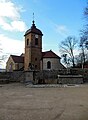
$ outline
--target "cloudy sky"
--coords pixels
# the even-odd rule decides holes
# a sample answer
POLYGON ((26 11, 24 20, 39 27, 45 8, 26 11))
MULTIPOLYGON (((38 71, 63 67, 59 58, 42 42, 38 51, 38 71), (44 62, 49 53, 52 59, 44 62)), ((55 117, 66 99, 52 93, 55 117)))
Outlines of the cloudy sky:
MULTIPOLYGON (((32 23, 33 17, 33 11, 35 15, 34 18, 37 29, 38 27, 43 33, 43 51, 52 49, 55 53, 59 54, 59 46, 60 42, 70 35, 79 36, 79 32, 83 27, 84 22, 83 13, 84 9, 86 5, 86 0, 0 0, 0 48, 2 48, 2 52, 0 52, 1 56, 2 55, 4 54, 9 56, 11 54, 19 55, 24 52, 24 34, 26 30, 30 28, 32 23)), ((4 64, 0 66, 1 67, 3 68, 6 65, 4 64)))

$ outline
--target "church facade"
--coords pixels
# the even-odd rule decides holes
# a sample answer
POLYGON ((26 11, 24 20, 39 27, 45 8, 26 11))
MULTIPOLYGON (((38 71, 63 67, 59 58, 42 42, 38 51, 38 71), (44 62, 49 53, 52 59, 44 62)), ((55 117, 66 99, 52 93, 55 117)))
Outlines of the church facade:
POLYGON ((41 30, 37 29, 39 28, 36 28, 34 21, 34 19, 31 27, 31 28, 26 31, 24 36, 25 38, 25 53, 19 56, 11 55, 10 56, 8 59, 7 63, 6 64, 6 69, 7 71, 20 70, 28 71, 29 70, 55 70, 62 69, 65 67, 60 63, 60 59, 62 59, 52 51, 51 50, 49 51, 42 52, 42 38, 43 34, 42 34, 41 30))

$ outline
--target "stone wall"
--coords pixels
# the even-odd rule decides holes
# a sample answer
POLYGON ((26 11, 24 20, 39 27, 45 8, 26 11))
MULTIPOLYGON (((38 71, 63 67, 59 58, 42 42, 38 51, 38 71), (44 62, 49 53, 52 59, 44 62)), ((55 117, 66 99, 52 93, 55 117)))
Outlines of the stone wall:
POLYGON ((10 81, 13 82, 17 82, 24 81, 25 77, 24 71, 13 71, 11 74, 11 76, 10 81))
POLYGON ((81 75, 58 75, 58 84, 82 84, 83 82, 83 76, 81 75))
POLYGON ((44 71, 35 72, 35 84, 56 84, 60 83, 64 84, 68 83, 66 84, 78 84, 83 83, 83 79, 82 74, 80 78, 80 75, 75 71, 77 70, 72 71, 74 70, 49 70, 51 71, 44 70, 46 71, 42 70, 44 71), (58 79, 58 75, 62 76, 60 77, 62 78, 58 79), (75 75, 70 75, 70 74, 74 74, 75 75), (63 76, 65 77, 62 77, 63 76))
POLYGON ((35 84, 51 84, 49 83, 53 84, 57 84, 58 82, 58 75, 67 75, 67 76, 72 74, 73 75, 82 75, 83 77, 83 81, 84 83, 88 82, 88 69, 63 69, 61 70, 52 70, 48 71, 50 70, 40 71, 25 71, 27 72, 21 71, 6 72, 1 72, 0 75, 0 80, 3 80, 1 79, 5 80, 7 79, 11 82, 25 82, 29 80, 29 81, 32 80, 32 83, 35 84))
POLYGON ((53 83, 51 84, 57 83, 57 82, 56 78, 57 80, 58 71, 53 70, 55 71, 42 70, 44 71, 36 71, 34 74, 35 77, 34 80, 36 84, 44 84, 53 83), (56 81, 56 82, 55 83, 55 81, 56 81))
POLYGON ((22 71, 15 71, 11 72, 0 72, 0 81, 4 83, 8 81, 11 82, 18 82, 24 80, 25 76, 24 77, 24 72, 22 71))
POLYGON ((9 76, 11 75, 6 72, 0 72, 0 84, 3 83, 9 83, 9 80, 11 76, 9 76))
POLYGON ((25 74, 24 82, 26 83, 33 84, 34 82, 33 83, 34 77, 33 72, 35 71, 25 71, 24 75, 25 74))

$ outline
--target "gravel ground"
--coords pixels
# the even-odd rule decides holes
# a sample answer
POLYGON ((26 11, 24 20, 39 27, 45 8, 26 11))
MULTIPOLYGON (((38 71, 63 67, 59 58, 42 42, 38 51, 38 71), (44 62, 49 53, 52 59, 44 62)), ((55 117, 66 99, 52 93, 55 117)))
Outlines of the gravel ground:
POLYGON ((88 120, 88 85, 75 86, 71 86, 67 87, 66 86, 62 87, 58 87, 54 88, 53 87, 49 88, 31 88, 22 84, 16 83, 12 84, 10 84, 0 85, 0 120, 88 120))

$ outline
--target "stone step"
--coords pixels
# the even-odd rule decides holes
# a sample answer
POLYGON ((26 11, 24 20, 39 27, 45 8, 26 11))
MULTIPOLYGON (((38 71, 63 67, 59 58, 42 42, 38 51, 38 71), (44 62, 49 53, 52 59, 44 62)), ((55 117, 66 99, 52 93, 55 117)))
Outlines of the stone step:
POLYGON ((0 84, 4 84, 9 83, 9 80, 5 78, 4 79, 0 79, 0 84))

